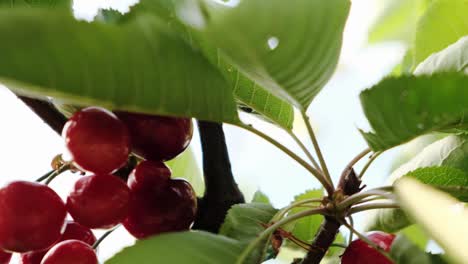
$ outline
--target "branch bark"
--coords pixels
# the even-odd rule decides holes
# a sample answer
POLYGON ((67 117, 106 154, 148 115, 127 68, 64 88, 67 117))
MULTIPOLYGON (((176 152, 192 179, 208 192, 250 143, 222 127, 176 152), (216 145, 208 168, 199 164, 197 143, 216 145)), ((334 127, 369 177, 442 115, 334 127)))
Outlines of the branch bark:
POLYGON ((52 129, 58 134, 61 135, 63 128, 68 119, 56 109, 52 103, 46 101, 17 95, 18 98, 24 103, 39 117, 52 129))
MULTIPOLYGON (((312 244, 311 250, 307 254, 301 264, 319 264, 325 255, 327 251, 331 245, 334 241, 341 225, 338 220, 332 217, 326 217, 320 228, 312 244)), ((345 195, 352 195, 361 191, 362 189, 361 185, 361 181, 356 174, 353 168, 347 168, 343 173, 338 186, 337 191, 341 191, 345 195)))
POLYGON ((233 205, 245 202, 244 198, 235 181, 232 172, 223 129, 221 124, 210 122, 198 121, 198 124, 203 154, 203 165, 205 184, 205 193, 203 198, 199 199, 199 208, 197 217, 194 226, 195 229, 199 229, 215 233, 217 233, 228 211, 233 205))

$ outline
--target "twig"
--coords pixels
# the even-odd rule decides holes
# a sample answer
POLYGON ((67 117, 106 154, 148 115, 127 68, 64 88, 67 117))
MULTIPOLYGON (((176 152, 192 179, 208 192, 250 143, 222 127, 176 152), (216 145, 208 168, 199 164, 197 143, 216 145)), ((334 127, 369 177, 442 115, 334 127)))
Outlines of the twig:
POLYGON ((52 103, 45 101, 18 95, 16 96, 22 101, 51 128, 58 134, 61 135, 63 128, 68 119, 58 111, 52 103))

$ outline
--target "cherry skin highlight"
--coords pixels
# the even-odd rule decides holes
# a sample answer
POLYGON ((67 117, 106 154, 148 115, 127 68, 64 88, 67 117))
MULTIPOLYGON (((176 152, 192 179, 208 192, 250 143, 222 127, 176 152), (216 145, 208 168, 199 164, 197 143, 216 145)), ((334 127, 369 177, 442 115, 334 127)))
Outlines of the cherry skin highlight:
POLYGON ((75 183, 74 188, 67 198, 67 207, 68 211, 75 221, 85 226, 93 229, 97 228, 101 228, 105 229, 113 227, 125 219, 127 215, 128 211, 130 195, 130 191, 127 185, 119 178, 113 175, 92 175, 83 177, 75 183))
MULTIPOLYGON (((342 264, 392 264, 392 262, 367 243, 359 239, 352 242, 347 248, 341 258, 342 264)), ((395 235, 382 232, 373 232, 366 235, 370 240, 380 246, 384 251, 389 252, 394 239, 395 239, 395 235)))
POLYGON ((67 240, 59 243, 52 247, 48 253, 44 257, 41 264, 98 264, 98 260, 95 252, 91 246, 81 241, 77 240, 67 240))
POLYGON ((31 182, 21 181, 15 181, 0 189, 0 248, 13 252, 25 252, 46 249, 56 242, 62 234, 62 229, 65 223, 66 211, 65 205, 61 199, 52 189, 45 185, 31 182))
POLYGON ((132 192, 132 198, 130 204, 130 209, 128 217, 123 223, 128 232, 138 239, 142 239, 150 236, 168 232, 173 232, 187 230, 191 227, 196 215, 197 205, 196 195, 191 186, 188 182, 182 179, 174 179, 169 182, 168 188, 158 193, 154 193, 142 191, 132 192))
POLYGON ((11 259, 12 255, 13 254, 5 252, 1 250, 0 251, 0 264, 9 264, 11 259))
POLYGON ((65 138, 66 146, 74 162, 80 169, 97 174, 108 174, 117 170, 126 164, 130 150, 130 137, 126 126, 111 112, 101 108, 95 107, 89 107, 79 111, 72 116, 66 124, 61 135, 65 138))
POLYGON ((193 125, 191 119, 185 118, 165 117, 161 116, 140 114, 121 112, 116 112, 117 116, 126 124, 130 132, 133 152, 139 156, 147 160, 164 161, 172 159, 184 151, 190 143, 193 133, 193 125))
POLYGON ((132 192, 160 192, 168 187, 170 180, 171 172, 169 168, 162 162, 158 161, 141 161, 130 174, 127 183, 129 187, 132 192))
MULTIPOLYGON (((92 232, 92 230, 84 226, 72 221, 68 221, 64 232, 60 239, 57 243, 67 240, 79 240, 84 242, 91 246, 96 242, 96 238, 92 232)), ((45 254, 50 250, 48 249, 45 250, 29 252, 21 254, 20 259, 20 264, 40 264, 45 254)))

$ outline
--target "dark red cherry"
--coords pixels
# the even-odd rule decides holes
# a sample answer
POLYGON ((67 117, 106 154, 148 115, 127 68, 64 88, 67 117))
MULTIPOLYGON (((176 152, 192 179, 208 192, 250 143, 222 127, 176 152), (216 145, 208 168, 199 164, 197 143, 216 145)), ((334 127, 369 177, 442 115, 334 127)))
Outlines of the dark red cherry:
POLYGON ((170 181, 171 172, 169 168, 162 162, 158 161, 142 161, 134 169, 129 176, 128 181, 128 185, 132 192, 160 192, 164 189, 166 189, 170 181))
POLYGON ((59 243, 52 247, 49 251, 45 256, 41 264, 98 264, 98 260, 95 252, 91 246, 81 241, 77 240, 67 240, 59 243))
POLYGON ((8 251, 17 252, 24 252, 44 249, 49 247, 59 239, 62 233, 66 215, 65 205, 61 199, 52 189, 45 185, 31 182, 19 181, 11 183, 0 189, 0 248, 8 251))
MULTIPOLYGON (((390 260, 384 256, 371 246, 362 240, 359 239, 352 242, 347 248, 342 256, 341 263, 344 264, 393 264, 390 260)), ((370 240, 375 243, 385 251, 389 252, 394 239, 395 239, 395 235, 382 232, 373 232, 366 235, 370 240)))
POLYGON ((9 264, 10 262, 10 258, 11 260, 12 255, 13 254, 5 252, 1 250, 0 251, 0 264, 9 264))
POLYGON ((89 107, 76 112, 69 120, 64 127, 62 135, 65 139, 67 148, 77 166, 82 169, 97 174, 109 174, 124 166, 128 158, 130 151, 130 137, 126 126, 113 113, 101 108, 93 107, 89 107))
MULTIPOLYGON (((86 243, 91 246, 96 242, 96 238, 93 233, 91 229, 72 221, 68 221, 64 232, 60 239, 57 243, 67 240, 71 240, 73 239, 82 241, 86 243)), ((28 252, 20 255, 20 264, 40 264, 45 254, 50 250, 48 249, 45 250, 28 252)))
POLYGON ((128 211, 130 195, 130 191, 127 185, 119 178, 113 175, 92 175, 83 177, 75 183, 74 188, 67 198, 67 207, 68 211, 75 221, 89 228, 101 228, 106 229, 115 226, 126 218, 128 211))
POLYGON ((161 116, 118 112, 117 115, 127 126, 130 132, 132 143, 132 149, 134 153, 148 160, 157 160, 164 161, 172 159, 185 150, 189 144, 191 140, 193 132, 193 127, 191 119, 186 118, 165 117, 161 116))
POLYGON ((138 239, 144 238, 162 233, 188 230, 191 226, 195 218, 197 207, 197 203, 196 196, 190 184, 186 181, 181 179, 170 180, 168 187, 159 193, 155 192, 153 193, 141 191, 132 192, 132 199, 130 205, 129 215, 123 223, 128 232, 138 239))

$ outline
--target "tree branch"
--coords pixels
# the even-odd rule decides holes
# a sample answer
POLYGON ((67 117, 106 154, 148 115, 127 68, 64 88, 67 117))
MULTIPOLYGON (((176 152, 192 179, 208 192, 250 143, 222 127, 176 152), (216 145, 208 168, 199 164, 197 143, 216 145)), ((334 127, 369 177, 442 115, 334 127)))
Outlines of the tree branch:
POLYGON ((54 106, 54 105, 49 102, 37 99, 21 96, 17 95, 18 98, 24 103, 51 128, 58 134, 61 135, 63 128, 68 119, 58 111, 54 106))
MULTIPOLYGON (((302 264, 319 264, 325 255, 327 251, 334 241, 339 231, 341 224, 336 218, 326 216, 324 221, 321 226, 312 244, 311 250, 307 254, 305 258, 302 262, 302 264)), ((352 195, 361 191, 362 189, 361 185, 361 181, 358 177, 353 169, 349 167, 343 174, 337 188, 338 192, 340 189, 344 195, 352 195)))
POLYGON ((203 165, 205 184, 205 194, 199 201, 199 208, 197 218, 194 225, 194 228, 216 233, 219 229, 228 211, 233 205, 245 202, 243 195, 240 191, 235 181, 231 170, 231 166, 224 135, 223 129, 221 124, 202 121, 198 121, 198 125, 200 134, 203 154, 203 165))

